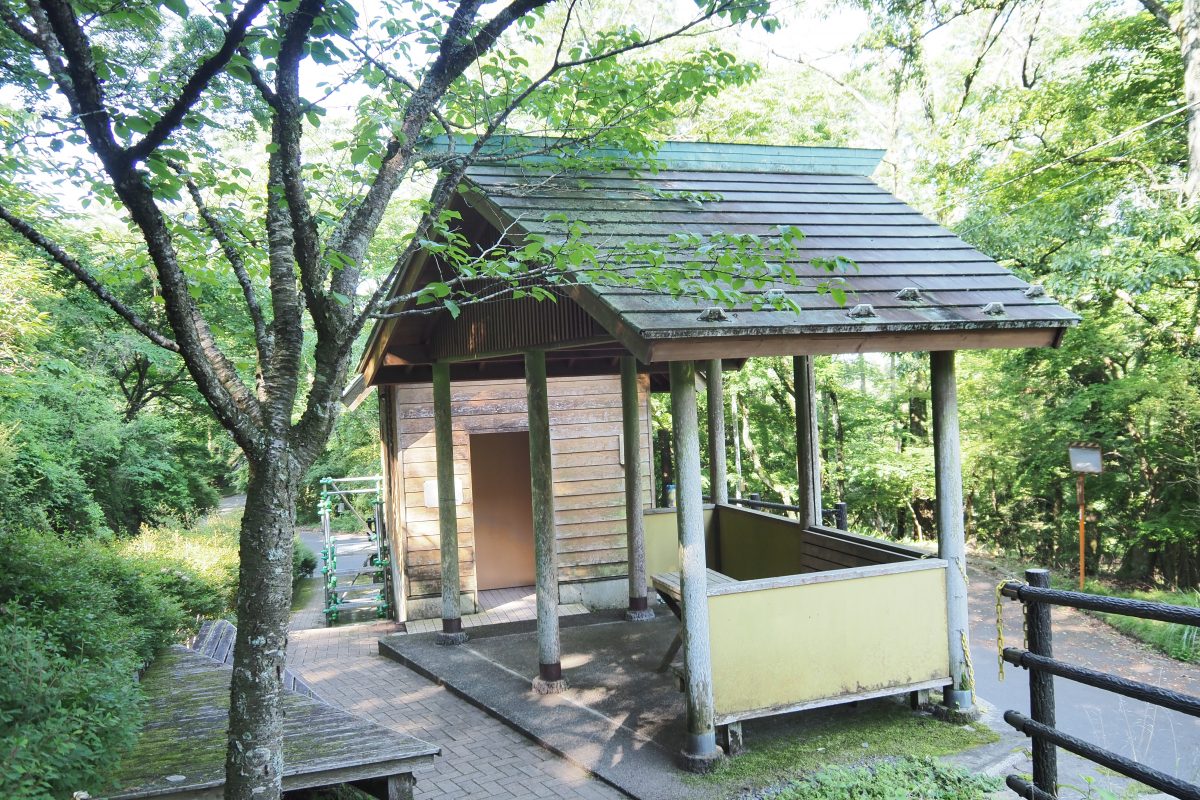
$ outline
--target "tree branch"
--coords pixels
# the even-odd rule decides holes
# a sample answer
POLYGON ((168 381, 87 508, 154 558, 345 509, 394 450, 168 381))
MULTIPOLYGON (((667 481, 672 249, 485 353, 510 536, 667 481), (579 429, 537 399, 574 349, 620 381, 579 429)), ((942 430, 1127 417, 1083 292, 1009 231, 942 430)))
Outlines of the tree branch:
POLYGON ((278 97, 258 68, 253 62, 250 53, 245 47, 240 47, 238 53, 248 62, 247 71, 251 78, 251 82, 259 92, 267 104, 273 108, 276 108, 278 103, 278 97))
POLYGON ((82 284, 107 306, 121 317, 136 330, 156 345, 177 354, 181 350, 176 342, 158 332, 130 308, 117 298, 86 269, 57 244, 0 204, 0 218, 31 244, 43 251, 56 263, 82 284))
POLYGON ((243 42, 250 26, 266 4, 267 0, 249 0, 240 13, 230 21, 230 25, 220 49, 205 60, 196 70, 182 88, 177 99, 162 115, 141 140, 127 149, 127 156, 134 164, 153 153, 178 127, 187 113, 198 101, 211 80, 226 66, 243 42))
MULTIPOLYGON (((104 102, 104 94, 97 72, 91 45, 78 21, 73 8, 67 0, 40 0, 39 12, 43 14, 66 61, 58 70, 53 70, 60 89, 66 97, 74 114, 78 117, 92 147, 110 173, 128 166, 128 162, 113 135, 111 116, 104 102)), ((48 42, 44 50, 49 60, 58 56, 48 42)))
POLYGON ((39 37, 35 31, 25 26, 20 19, 5 2, 0 2, 0 21, 22 39, 36 49, 43 50, 45 45, 44 41, 39 37))
POLYGON ((350 295, 358 281, 360 265, 369 243, 381 221, 390 199, 411 162, 419 135, 445 92, 470 64, 489 49, 500 35, 522 15, 547 4, 553 0, 516 0, 502 10, 468 44, 458 44, 466 36, 482 3, 478 0, 467 0, 458 6, 442 39, 440 53, 412 93, 405 110, 401 129, 402 139, 389 144, 389 153, 381 165, 365 197, 347 210, 330 240, 329 248, 343 255, 353 267, 345 267, 334 279, 334 291, 350 295))
POLYGON ((1172 15, 1167 7, 1157 0, 1139 0, 1142 6, 1148 11, 1174 34, 1178 35, 1181 20, 1179 15, 1172 15))
POLYGON ((57 81, 79 119, 93 151, 97 154, 119 197, 142 234, 158 276, 174 338, 189 371, 210 407, 248 455, 261 452, 262 407, 241 379, 235 367, 220 348, 210 328, 190 295, 187 278, 180 267, 169 228, 143 175, 133 165, 113 137, 111 121, 96 68, 92 47, 68 0, 38 0, 65 60, 65 75, 57 81))
POLYGON ((172 165, 185 179, 185 184, 197 210, 231 266, 242 291, 250 318, 254 327, 256 344, 260 361, 265 364, 270 359, 272 348, 271 337, 242 253, 238 250, 221 221, 206 204, 197 185, 192 177, 185 174, 179 166, 172 165))
POLYGON ((275 90, 276 99, 272 139, 279 149, 269 161, 286 199, 286 207, 292 226, 293 254, 300 271, 300 280, 308 308, 318 331, 323 332, 331 325, 328 298, 323 289, 318 230, 313 218, 302 176, 301 135, 302 106, 299 83, 299 65, 305 54, 305 46, 314 21, 323 8, 324 0, 303 0, 290 17, 280 44, 275 90))

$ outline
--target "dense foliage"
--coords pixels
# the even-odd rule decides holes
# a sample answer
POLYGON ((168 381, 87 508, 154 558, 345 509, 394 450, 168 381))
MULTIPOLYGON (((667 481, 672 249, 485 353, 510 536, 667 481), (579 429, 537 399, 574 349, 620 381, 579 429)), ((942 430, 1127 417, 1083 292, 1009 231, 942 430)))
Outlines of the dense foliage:
MULTIPOLYGON (((0 527, 0 639, 0 751, 7 754, 0 769, 0 798, 60 798, 80 789, 96 790, 134 741, 141 716, 135 675, 163 647, 193 632, 200 620, 233 617, 238 571, 237 514, 214 516, 190 529, 165 526, 144 529, 140 535, 110 543, 0 527)), ((311 575, 318 563, 314 553, 298 542, 294 548, 293 579, 311 575)))
MULTIPOLYGON (((713 134, 726 122, 773 142, 810 144, 816 129, 836 143, 886 144, 890 151, 876 178, 1078 313, 1083 321, 1055 350, 965 353, 958 358, 968 528, 977 543, 1023 560, 1073 571, 1078 560, 1075 480, 1066 461, 1069 442, 1096 441, 1104 450, 1105 474, 1087 478, 1089 569, 1132 585, 1200 586, 1200 315, 1200 203, 1187 192, 1189 145, 1181 57, 1176 33, 1142 7, 1085 0, 941 4, 904 0, 867 4, 871 27, 842 53, 846 67, 834 69, 800 55, 782 63, 773 49, 768 84, 809 87, 813 96, 845 101, 807 100, 807 113, 794 122, 772 112, 773 94, 736 91, 718 100, 721 111, 680 125, 713 134)), ((818 359, 825 506, 848 501, 852 528, 898 537, 925 538, 933 532, 933 485, 927 361, 921 356, 873 356, 818 359)), ((795 494, 794 443, 788 435, 794 419, 790 364, 780 359, 756 360, 729 382, 740 406, 727 456, 732 467, 739 449, 745 490, 788 502, 795 494)))
POLYGON ((96 790, 115 766, 122 752, 133 743, 141 716, 135 674, 158 650, 192 627, 197 616, 221 616, 230 612, 236 575, 234 527, 219 524, 198 532, 154 531, 118 547, 84 539, 69 541, 57 536, 0 529, 0 656, 0 752, 6 754, 0 767, 0 796, 7 798, 62 798, 82 789, 96 790))
POLYGON ((79 537, 137 534, 142 525, 191 518, 214 506, 229 469, 230 445, 205 415, 178 366, 111 326, 111 315, 84 293, 57 285, 41 267, 0 250, 0 304, 6 310, 0 328, 0 526, 27 527, 79 537))

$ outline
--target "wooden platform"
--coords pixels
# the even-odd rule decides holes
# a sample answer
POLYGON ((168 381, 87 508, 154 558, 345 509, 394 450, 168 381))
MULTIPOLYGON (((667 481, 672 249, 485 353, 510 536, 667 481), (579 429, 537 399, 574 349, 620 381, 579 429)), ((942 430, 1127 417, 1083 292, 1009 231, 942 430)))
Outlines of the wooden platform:
MULTIPOLYGON (((187 644, 190 649, 210 658, 219 663, 232 666, 234 645, 237 631, 235 626, 226 619, 204 621, 197 633, 187 644)), ((321 700, 313 688, 290 670, 285 668, 282 674, 282 682, 285 689, 317 700, 321 700)))
MULTIPOLYGON (((136 747, 124 758, 108 800, 132 800, 136 798, 170 798, 174 800, 222 797, 231 669, 218 661, 178 645, 162 653, 145 672, 142 684, 147 703, 145 721, 136 747)), ((411 797, 412 770, 430 764, 441 749, 424 741, 392 731, 289 690, 285 694, 284 789, 288 791, 353 782, 385 798, 411 797)))

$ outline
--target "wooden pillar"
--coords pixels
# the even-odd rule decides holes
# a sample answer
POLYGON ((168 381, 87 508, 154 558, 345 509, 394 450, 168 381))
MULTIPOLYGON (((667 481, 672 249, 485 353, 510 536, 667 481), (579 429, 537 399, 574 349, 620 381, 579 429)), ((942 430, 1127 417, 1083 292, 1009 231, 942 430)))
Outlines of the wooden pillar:
POLYGON ((654 618, 654 612, 649 608, 647 593, 647 575, 643 505, 643 485, 641 467, 641 454, 640 407, 636 358, 624 355, 621 359, 621 383, 623 434, 623 449, 629 585, 629 602, 625 617, 631 621, 646 621, 654 618))
POLYGON ((449 364, 439 361, 432 366, 436 463, 441 567, 442 631, 436 639, 439 644, 454 645, 464 643, 468 637, 461 626, 460 581, 458 549, 457 507, 455 485, 449 364))
POLYGON ((818 525, 822 523, 822 503, 815 375, 811 356, 794 356, 793 361, 793 384, 795 392, 798 505, 801 509, 800 522, 805 525, 818 525))
POLYGON ((959 430, 954 351, 930 352, 937 519, 939 557, 949 562, 946 576, 948 639, 950 657, 949 669, 952 685, 945 693, 945 706, 970 713, 974 705, 969 666, 969 633, 964 519, 959 430))
POLYGON ((732 437, 734 453, 734 483, 733 492, 735 498, 742 498, 745 493, 745 481, 743 475, 742 453, 741 446, 741 423, 738 396, 735 390, 731 388, 730 395, 730 406, 731 420, 733 427, 733 433, 732 437))
POLYGON ((677 517, 681 574, 682 628, 684 648, 687 735, 682 755, 684 766, 692 771, 705 771, 721 756, 716 746, 707 596, 706 558, 698 426, 695 365, 691 362, 670 362, 671 405, 677 477, 677 517))
POLYGON ((707 363, 707 400, 710 496, 713 504, 727 504, 729 499, 726 454, 726 435, 724 411, 724 390, 721 359, 713 359, 707 363))
POLYGON ((540 694, 559 693, 567 687, 562 677, 558 609, 559 602, 557 553, 546 363, 545 351, 529 351, 525 356, 528 410, 532 504, 535 546, 535 569, 539 674, 533 681, 533 689, 540 694))
POLYGON ((387 793, 388 800, 413 800, 416 780, 414 776, 410 773, 406 773, 389 777, 387 784, 387 793))
POLYGON ((407 619, 407 577, 405 568, 407 549, 406 536, 400 523, 400 511, 404 506, 402 476, 397 466, 398 444, 395 429, 395 410, 393 390, 384 384, 377 389, 383 483, 384 525, 388 548, 389 570, 392 594, 393 619, 398 623, 405 623, 407 619))

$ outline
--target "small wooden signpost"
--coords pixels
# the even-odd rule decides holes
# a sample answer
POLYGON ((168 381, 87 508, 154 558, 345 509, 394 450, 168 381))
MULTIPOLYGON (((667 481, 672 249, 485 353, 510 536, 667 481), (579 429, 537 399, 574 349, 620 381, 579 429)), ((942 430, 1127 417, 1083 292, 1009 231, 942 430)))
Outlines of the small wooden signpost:
POLYGON ((1081 443, 1069 444, 1069 454, 1072 470, 1077 476, 1077 498, 1079 513, 1079 574, 1078 584, 1081 591, 1084 587, 1085 557, 1086 553, 1086 523, 1085 478, 1086 474, 1100 474, 1103 469, 1101 448, 1097 444, 1081 443))

